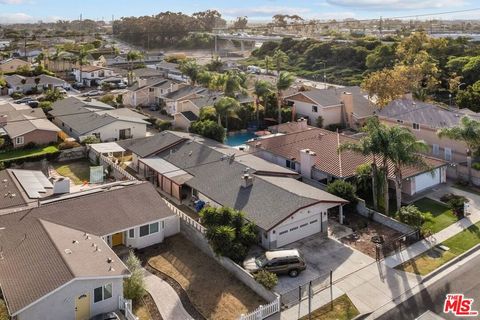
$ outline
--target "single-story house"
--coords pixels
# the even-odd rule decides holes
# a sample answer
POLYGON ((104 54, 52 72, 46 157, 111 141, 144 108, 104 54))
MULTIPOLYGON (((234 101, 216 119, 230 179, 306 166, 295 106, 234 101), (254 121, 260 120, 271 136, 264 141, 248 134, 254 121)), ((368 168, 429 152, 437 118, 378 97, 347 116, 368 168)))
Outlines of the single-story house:
POLYGON ((318 89, 309 87, 304 91, 298 91, 297 93, 285 97, 286 102, 292 104, 292 110, 297 116, 307 118, 310 125, 316 125, 318 116, 323 118, 323 126, 327 126, 333 124, 344 124, 348 127, 356 129, 362 126, 366 119, 374 114, 376 108, 373 102, 369 100, 367 94, 362 91, 359 87, 331 88, 327 89, 318 89))
POLYGON ((94 136, 105 142, 144 137, 146 136, 146 128, 149 122, 145 121, 146 117, 143 115, 127 108, 122 108, 116 109, 108 105, 98 101, 90 99, 82 99, 75 97, 71 97, 57 101, 52 106, 52 110, 48 112, 52 118, 52 122, 61 128, 66 134, 82 142, 86 137, 94 136))
POLYGON ((211 206, 228 206, 245 212, 246 219, 254 223, 258 228, 260 236, 259 243, 268 250, 280 247, 317 233, 327 235, 329 209, 343 206, 347 201, 297 180, 298 173, 273 164, 254 156, 202 137, 196 135, 171 131, 165 131, 154 136, 142 139, 116 142, 133 154, 131 167, 155 185, 158 191, 177 203, 193 207, 196 200, 211 206))
POLYGON ((109 189, 99 189, 94 192, 81 192, 72 196, 41 202, 39 207, 0 215, 2 246, 0 253, 0 285, 8 312, 14 319, 23 320, 36 319, 40 320, 57 319, 74 320, 87 319, 98 314, 117 310, 123 298, 123 280, 131 274, 117 254, 119 248, 141 248, 162 242, 164 238, 179 232, 179 220, 149 183, 141 183, 128 186, 118 185, 109 189))
POLYGON ((10 58, 0 61, 0 73, 6 74, 9 73, 14 73, 18 68, 22 67, 26 67, 30 68, 31 66, 32 65, 28 62, 17 58, 10 58))
POLYGON ((6 81, 8 86, 11 90, 11 92, 20 92, 24 93, 31 92, 35 87, 39 92, 49 89, 60 88, 69 89, 70 85, 65 81, 59 78, 43 74, 38 76, 30 77, 26 77, 19 75, 15 74, 13 75, 8 75, 4 77, 6 81))
POLYGON ((45 145, 53 142, 57 142, 57 136, 61 129, 48 120, 42 109, 38 108, 33 109, 27 105, 5 104, 0 106, 0 136, 8 136, 10 139, 14 148, 24 147, 30 143, 34 143, 38 145, 45 145))
POLYGON ((453 109, 419 101, 415 101, 410 98, 406 97, 404 98, 395 100, 382 109, 377 111, 378 118, 383 123, 390 126, 395 125, 405 126, 410 129, 417 139, 425 141, 431 148, 431 155, 435 157, 441 158, 446 161, 460 163, 466 161, 467 151, 467 147, 464 142, 445 138, 439 138, 436 132, 440 129, 453 127, 459 124, 462 117, 467 115, 472 118, 480 121, 480 114, 472 112, 466 109, 453 109))
MULTIPOLYGON (((299 131, 288 134, 276 135, 247 143, 250 147, 249 151, 254 152, 259 157, 268 161, 299 172, 304 178, 326 183, 334 179, 348 179, 356 176, 356 169, 359 165, 373 161, 369 156, 365 156, 351 151, 338 152, 339 146, 344 143, 357 143, 358 139, 320 128, 310 128, 309 130, 299 131)), ((411 166, 402 168, 403 179, 403 187, 402 192, 411 196, 419 192, 446 182, 446 176, 447 162, 432 157, 424 156, 425 162, 429 165, 429 169, 422 169, 411 166)), ((389 178, 393 188, 393 165, 389 165, 389 178)), ((298 125, 302 127, 304 121, 299 121, 298 125)))
POLYGON ((179 88, 178 82, 163 78, 138 78, 132 87, 127 88, 128 92, 122 95, 123 97, 123 105, 131 107, 143 106, 147 106, 150 104, 157 104, 161 101, 161 97, 166 94, 176 90, 179 88))

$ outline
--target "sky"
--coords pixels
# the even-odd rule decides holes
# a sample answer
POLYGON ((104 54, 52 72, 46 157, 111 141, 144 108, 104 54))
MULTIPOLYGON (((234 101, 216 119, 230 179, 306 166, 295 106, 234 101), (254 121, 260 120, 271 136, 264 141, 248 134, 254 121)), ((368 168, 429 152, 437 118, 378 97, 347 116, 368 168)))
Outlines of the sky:
POLYGON ((464 19, 480 19, 480 0, 262 0, 244 0, 240 1, 210 0, 176 1, 164 0, 32 0, 0 0, 0 23, 35 22, 41 20, 46 22, 76 19, 82 14, 83 18, 111 20, 112 15, 116 18, 127 16, 135 16, 150 15, 164 11, 183 12, 188 14, 209 9, 215 9, 221 12, 224 17, 231 20, 239 16, 247 16, 249 20, 270 21, 272 16, 276 14, 297 14, 307 19, 335 19, 340 20, 346 18, 366 19, 371 18, 409 16, 428 14, 434 15, 421 18, 464 19), (440 15, 434 13, 478 9, 473 11, 440 15))

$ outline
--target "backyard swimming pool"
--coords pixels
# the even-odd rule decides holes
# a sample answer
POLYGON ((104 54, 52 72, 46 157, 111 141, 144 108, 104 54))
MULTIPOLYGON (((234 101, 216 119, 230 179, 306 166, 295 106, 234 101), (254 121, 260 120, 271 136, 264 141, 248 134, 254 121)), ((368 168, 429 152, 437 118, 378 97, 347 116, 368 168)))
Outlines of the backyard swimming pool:
POLYGON ((248 132, 244 132, 246 133, 240 133, 228 136, 227 137, 225 141, 225 145, 226 144, 233 147, 239 146, 244 144, 249 140, 257 137, 254 133, 248 132))

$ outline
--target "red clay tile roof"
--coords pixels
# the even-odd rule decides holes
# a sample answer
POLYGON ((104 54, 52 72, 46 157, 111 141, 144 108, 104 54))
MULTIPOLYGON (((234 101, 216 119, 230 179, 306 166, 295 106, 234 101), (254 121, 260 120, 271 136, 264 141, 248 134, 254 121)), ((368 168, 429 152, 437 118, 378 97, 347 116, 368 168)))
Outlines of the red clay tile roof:
MULTIPOLYGON (((309 149, 316 153, 315 168, 330 175, 340 178, 346 178, 354 176, 359 165, 372 162, 372 158, 349 151, 338 153, 338 147, 344 143, 354 143, 358 141, 357 139, 319 128, 310 128, 309 130, 282 135, 255 141, 248 144, 283 157, 300 163, 300 150, 309 149)), ((415 167, 406 167, 402 169, 403 177, 406 178, 414 176, 426 171, 415 167)), ((425 156, 425 160, 430 167, 435 168, 446 165, 445 161, 425 156)), ((393 166, 389 165, 389 177, 393 179, 393 166)))

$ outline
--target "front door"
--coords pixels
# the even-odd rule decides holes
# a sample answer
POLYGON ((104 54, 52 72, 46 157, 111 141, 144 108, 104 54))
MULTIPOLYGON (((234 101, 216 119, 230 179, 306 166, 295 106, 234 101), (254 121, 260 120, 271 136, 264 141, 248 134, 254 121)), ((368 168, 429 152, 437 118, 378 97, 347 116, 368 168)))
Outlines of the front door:
POLYGON ((112 248, 113 246, 122 245, 123 243, 123 232, 121 232, 112 235, 112 248))
POLYGON ((90 296, 88 292, 77 297, 75 304, 75 319, 78 320, 88 320, 90 317, 90 296))

